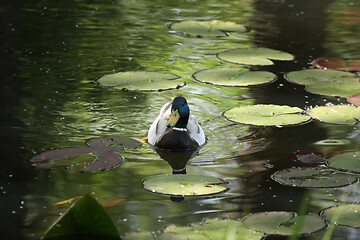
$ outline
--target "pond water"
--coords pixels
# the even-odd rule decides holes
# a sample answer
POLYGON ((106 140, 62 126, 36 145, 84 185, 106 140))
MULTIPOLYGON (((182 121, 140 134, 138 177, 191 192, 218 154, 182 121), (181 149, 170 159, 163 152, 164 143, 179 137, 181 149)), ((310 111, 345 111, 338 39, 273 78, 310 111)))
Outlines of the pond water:
MULTIPOLYGON (((221 114, 231 107, 250 104, 274 104, 294 106, 305 109, 318 105, 346 103, 345 99, 310 94, 304 91, 304 87, 287 82, 282 75, 287 72, 309 68, 311 61, 319 57, 340 57, 346 59, 360 59, 359 16, 348 14, 351 10, 360 10, 360 2, 352 0, 302 0, 253 0, 231 1, 210 0, 166 1, 162 0, 50 1, 19 0, 0 3, 1 35, 1 126, 0 225, 2 239, 37 239, 69 205, 52 206, 57 202, 90 193, 109 205, 106 209, 122 235, 135 230, 159 231, 171 224, 186 225, 199 222, 205 218, 224 217, 240 218, 251 212, 270 211, 298 211, 300 206, 307 205, 306 212, 317 214, 321 209, 341 203, 359 202, 360 194, 359 183, 336 189, 307 189, 282 186, 269 178, 275 171, 298 165, 290 159, 293 152, 305 150, 359 151, 360 131, 359 126, 334 125, 313 121, 304 125, 288 127, 251 127, 227 121, 221 114), (167 197, 153 194, 143 190, 141 180, 152 176, 172 173, 171 166, 145 143, 139 149, 126 149, 122 155, 126 160, 121 166, 97 173, 77 173, 64 168, 44 169, 34 167, 29 160, 35 155, 50 149, 85 146, 85 141, 93 137, 110 136, 122 136, 139 140, 147 135, 147 131, 163 104, 179 93, 187 98, 191 111, 205 131, 207 142, 198 155, 187 163, 187 173, 219 177, 229 182, 230 191, 212 197, 186 199, 181 202, 173 202, 167 197), (218 87, 193 81, 192 74, 202 69, 220 66, 234 66, 216 58, 216 54, 225 50, 244 47, 266 47, 289 52, 295 56, 297 60, 285 62, 276 61, 273 66, 253 68, 270 71, 278 76, 277 80, 270 84, 242 88, 218 87), (101 87, 94 82, 105 74, 136 70, 157 71, 178 74, 187 85, 177 90, 150 93, 126 92, 101 87), (189 19, 230 21, 251 26, 251 31, 237 39, 219 38, 196 38, 179 35, 169 30, 169 24, 189 19), (334 145, 320 144, 328 139, 346 140, 334 145)), ((333 239, 356 239, 360 230, 341 229, 333 234, 333 239)), ((323 235, 323 231, 303 238, 318 239, 323 235)))

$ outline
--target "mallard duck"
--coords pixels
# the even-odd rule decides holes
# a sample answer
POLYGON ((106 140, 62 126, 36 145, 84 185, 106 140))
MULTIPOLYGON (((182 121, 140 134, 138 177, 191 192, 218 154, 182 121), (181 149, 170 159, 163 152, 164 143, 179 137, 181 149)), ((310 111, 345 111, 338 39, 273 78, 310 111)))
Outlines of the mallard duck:
POLYGON ((188 151, 196 149, 202 146, 205 142, 205 136, 203 130, 193 117, 191 116, 189 107, 185 98, 179 95, 170 102, 163 105, 158 116, 152 124, 148 132, 148 143, 160 149, 171 151, 188 151))

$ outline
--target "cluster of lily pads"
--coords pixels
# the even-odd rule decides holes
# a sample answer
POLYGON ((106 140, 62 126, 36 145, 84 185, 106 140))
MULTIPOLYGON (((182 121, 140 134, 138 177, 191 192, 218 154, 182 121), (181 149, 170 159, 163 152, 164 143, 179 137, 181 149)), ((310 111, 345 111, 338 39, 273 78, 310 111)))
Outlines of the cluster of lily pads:
MULTIPOLYGON (((236 220, 232 219, 207 219, 199 224, 192 224, 188 226, 183 226, 169 225, 163 231, 155 233, 147 232, 132 232, 125 235, 121 239, 128 240, 151 240, 155 239, 178 240, 187 240, 192 239, 196 240, 215 239, 219 240, 226 239, 248 239, 253 240, 262 239, 266 236, 273 235, 280 235, 284 236, 310 234, 321 230, 325 228, 330 224, 333 226, 344 226, 348 227, 359 228, 360 204, 347 204, 323 209, 319 215, 312 214, 302 215, 298 215, 294 212, 277 211, 261 212, 250 214, 241 219, 236 220)), ((114 223, 102 206, 90 195, 85 195, 72 204, 65 213, 60 216, 45 233, 43 239, 69 239, 73 237, 86 235, 90 239, 97 239, 100 235, 102 239, 120 239, 120 236, 114 223)))

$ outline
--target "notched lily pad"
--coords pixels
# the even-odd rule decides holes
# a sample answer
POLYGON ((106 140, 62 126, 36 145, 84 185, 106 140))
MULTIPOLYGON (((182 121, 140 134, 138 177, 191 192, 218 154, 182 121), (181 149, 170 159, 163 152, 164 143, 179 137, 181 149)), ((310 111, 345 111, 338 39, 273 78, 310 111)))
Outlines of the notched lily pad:
POLYGON ((295 107, 275 105, 266 105, 260 104, 258 105, 252 105, 236 107, 226 111, 223 114, 227 119, 236 122, 244 124, 254 125, 261 126, 279 126, 292 125, 304 123, 310 120, 310 116, 299 114, 303 112, 303 110, 299 108, 295 107))
POLYGON ((250 71, 246 69, 242 68, 227 68, 215 68, 202 70, 197 72, 193 75, 194 79, 200 82, 210 84, 222 86, 242 87, 244 86, 257 85, 271 82, 276 80, 276 75, 270 72, 264 71, 250 71))
POLYGON ((360 83, 358 79, 354 79, 350 78, 352 79, 338 79, 316 83, 306 86, 305 90, 314 94, 324 95, 329 96, 334 96, 347 98, 359 93, 360 91, 360 83))
POLYGON ((360 71, 360 60, 350 60, 346 61, 340 58, 317 58, 311 63, 318 68, 329 69, 345 71, 360 71))
POLYGON ((307 69, 305 70, 296 71, 290 72, 285 74, 285 78, 290 82, 303 85, 308 85, 321 82, 335 80, 335 79, 339 80, 344 79, 351 79, 355 80, 357 79, 357 75, 353 73, 346 72, 333 70, 313 69, 307 69))
POLYGON ((175 174, 177 175, 162 175, 146 178, 143 182, 144 189, 154 193, 170 196, 183 196, 190 197, 203 196, 215 194, 224 192, 229 189, 225 186, 227 182, 221 179, 213 177, 197 175, 175 174))
POLYGON ((109 239, 109 237, 116 239, 120 239, 119 234, 113 222, 109 216, 105 211, 101 205, 93 198, 89 195, 85 195, 85 196, 73 203, 70 208, 57 219, 50 227, 46 232, 43 239, 50 239, 62 237, 67 237, 71 239, 81 236, 89 236, 85 239, 97 239, 92 237, 96 235, 98 239, 109 239))
POLYGON ((227 36, 227 32, 239 32, 241 33, 246 32, 250 29, 242 25, 232 22, 226 22, 217 20, 209 21, 204 21, 188 20, 171 24, 170 28, 176 32, 190 36, 205 37, 222 37, 227 36))
POLYGON ((79 172, 92 172, 104 170, 118 166, 123 162, 123 158, 116 153, 125 151, 123 147, 132 148, 140 147, 141 143, 135 140, 121 137, 113 137, 105 136, 107 137, 102 137, 90 139, 85 143, 90 147, 75 147, 50 150, 32 157, 30 161, 37 167, 46 168, 66 167, 67 169, 79 172))
POLYGON ((308 111, 308 113, 310 116, 323 122, 335 124, 349 125, 353 125, 357 124, 360 118, 360 108, 354 107, 355 106, 338 105, 335 105, 331 106, 322 106, 314 108, 308 111))
POLYGON ((328 219, 330 223, 333 223, 337 225, 350 227, 359 228, 360 228, 360 204, 343 204, 345 205, 341 205, 332 207, 325 209, 322 213, 322 215, 328 219))
POLYGON ((140 91, 144 92, 151 91, 161 91, 182 88, 186 83, 182 81, 177 81, 180 77, 174 74, 158 72, 138 71, 130 71, 128 72, 122 72, 111 74, 106 75, 102 77, 97 81, 101 86, 106 87, 110 87, 115 89, 119 89, 123 91, 140 91))
POLYGON ((343 171, 346 171, 358 174, 360 174, 360 152, 346 152, 344 153, 335 155, 327 159, 327 165, 332 168, 343 171))
POLYGON ((251 214, 244 218, 243 222, 245 226, 252 230, 270 234, 282 235, 307 234, 313 233, 322 229, 326 227, 326 223, 324 219, 318 216, 314 215, 306 215, 298 216, 293 212, 274 211, 272 212, 263 212, 251 214))
POLYGON ((292 168, 286 169, 276 172, 271 176, 273 180, 283 185, 295 187, 321 188, 333 188, 345 186, 355 183, 358 179, 351 175, 338 172, 331 169, 319 167, 304 167, 302 168, 292 168))
POLYGON ((239 64, 252 65, 271 65, 275 64, 270 60, 275 60, 290 61, 294 59, 293 55, 282 51, 266 48, 245 48, 241 49, 234 49, 225 51, 218 54, 217 57, 222 60, 227 62, 239 64))

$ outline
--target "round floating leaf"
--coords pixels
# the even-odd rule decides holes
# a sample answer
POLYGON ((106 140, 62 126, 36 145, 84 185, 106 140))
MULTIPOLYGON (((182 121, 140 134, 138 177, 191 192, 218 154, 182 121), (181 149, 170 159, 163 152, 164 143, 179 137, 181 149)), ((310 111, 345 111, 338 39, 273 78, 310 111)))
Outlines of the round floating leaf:
POLYGON ((245 49, 237 49, 229 50, 222 52, 217 55, 219 59, 229 62, 238 64, 255 65, 273 65, 273 62, 269 59, 276 60, 285 60, 289 61, 294 59, 294 56, 288 53, 277 50, 266 48, 247 48, 249 49, 243 48, 245 49))
POLYGON ((320 83, 316 83, 306 86, 306 91, 316 94, 330 96, 335 96, 347 98, 360 92, 360 83, 358 79, 335 79, 337 80, 318 82, 320 83))
POLYGON ((128 138, 123 137, 119 137, 105 136, 106 137, 93 138, 87 141, 86 144, 91 147, 97 147, 95 148, 108 146, 115 145, 120 145, 126 148, 136 148, 141 146, 141 143, 138 141, 128 138))
POLYGON ((323 139, 325 140, 321 140, 314 143, 315 145, 330 146, 336 146, 347 145, 351 143, 351 141, 347 139, 323 139))
POLYGON ((335 124, 354 125, 359 121, 360 117, 360 108, 359 108, 352 106, 338 105, 335 105, 331 106, 322 106, 311 109, 308 113, 310 116, 324 122, 335 124))
POLYGON ((116 227, 111 219, 100 204, 93 198, 89 195, 85 195, 85 196, 78 200, 63 214, 52 224, 45 234, 44 239, 51 239, 57 237, 62 237, 66 236, 70 238, 81 235, 91 235, 89 236, 97 235, 100 240, 102 235, 103 236, 113 237, 119 240, 119 234, 116 227))
POLYGON ((202 37, 205 36, 211 36, 216 37, 227 36, 226 32, 244 32, 248 31, 248 28, 242 25, 231 22, 227 22, 215 20, 211 21, 204 21, 188 20, 183 22, 173 23, 170 27, 171 29, 179 33, 186 34, 186 35, 202 37))
POLYGON ((293 154, 292 158, 293 160, 302 164, 306 166, 315 166, 324 164, 326 160, 327 159, 323 158, 323 154, 319 151, 302 151, 294 154, 293 154))
POLYGON ((357 95, 350 96, 347 100, 348 102, 356 106, 360 107, 360 94, 355 94, 357 95))
POLYGON ((177 174, 175 175, 162 175, 148 178, 143 181, 144 190, 145 189, 154 193, 172 196, 201 196, 215 194, 227 191, 229 189, 223 185, 225 185, 228 183, 223 180, 218 178, 206 176, 194 175, 177 174))
POLYGON ((319 68, 330 69, 345 71, 360 71, 360 60, 352 60, 346 61, 340 58, 318 58, 313 61, 313 65, 319 68))
POLYGON ((124 91, 160 91, 173 89, 177 89, 184 86, 185 82, 175 80, 181 78, 176 75, 168 73, 155 72, 139 71, 130 71, 128 72, 122 72, 111 74, 106 75, 100 78, 97 82, 102 86, 107 87, 111 87, 115 89, 120 89, 124 91))
POLYGON ((213 68, 211 69, 207 69, 196 72, 193 76, 195 80, 205 83, 223 86, 234 86, 234 87, 255 85, 267 83, 271 82, 276 80, 276 75, 270 72, 262 71, 251 71, 241 68, 213 68))
POLYGON ((190 239, 198 240, 219 239, 230 239, 239 240, 243 239, 250 240, 258 240, 263 237, 263 233, 255 232, 246 228, 242 222, 240 221, 229 219, 219 219, 206 219, 203 224, 193 224, 187 227, 180 227, 173 225, 166 228, 163 232, 169 232, 181 234, 186 235, 190 239))
POLYGON ((296 216, 296 213, 288 212, 275 211, 273 212, 263 212, 252 214, 244 218, 243 222, 245 226, 255 231, 263 232, 269 234, 285 235, 302 234, 309 234, 320 230, 326 227, 326 223, 324 219, 318 216, 314 215, 310 215, 296 216))
POLYGON ((355 173, 360 174, 360 152, 346 152, 346 153, 335 155, 331 157, 327 160, 327 165, 332 168, 344 171, 347 171, 355 173))
POLYGON ((318 167, 318 168, 305 167, 303 168, 291 168, 282 170, 277 172, 272 175, 272 179, 281 184, 284 185, 296 187, 322 188, 331 188, 340 187, 352 184, 358 180, 357 178, 351 175, 337 172, 333 170, 325 168, 318 167))
POLYGON ((189 240, 189 239, 186 235, 182 234, 175 233, 169 232, 165 233, 164 233, 160 235, 157 239, 160 240, 189 240))
POLYGON ((125 240, 154 240, 154 239, 153 235, 149 232, 131 232, 133 233, 129 233, 125 235, 122 239, 125 240))
POLYGON ((356 228, 360 228, 360 204, 344 204, 346 205, 341 205, 332 207, 325 209, 322 213, 322 215, 328 219, 330 223, 334 223, 337 225, 352 227, 356 228))
POLYGON ((308 85, 325 81, 328 81, 336 79, 352 79, 356 80, 357 79, 357 75, 352 73, 340 71, 333 70, 313 69, 305 69, 307 70, 296 71, 290 72, 286 74, 285 73, 285 78, 290 82, 298 84, 307 85, 308 85))
POLYGON ((303 110, 299 108, 295 107, 284 106, 274 105, 253 105, 236 107, 226 111, 223 114, 226 118, 232 121, 245 124, 264 126, 278 126, 291 125, 303 123, 308 121, 311 119, 309 116, 300 114, 303 110))

